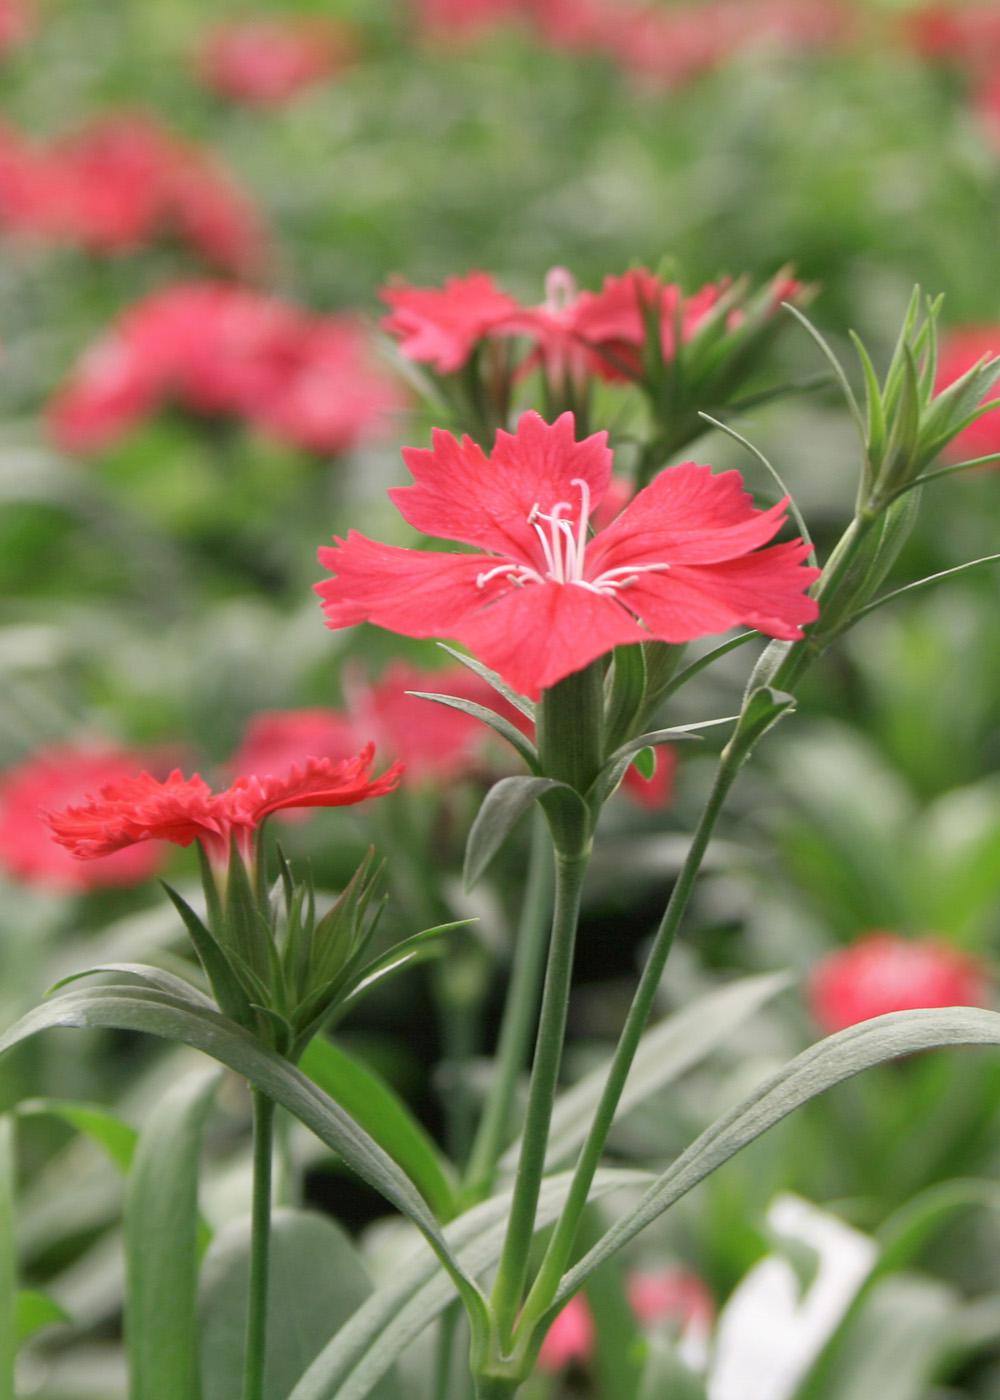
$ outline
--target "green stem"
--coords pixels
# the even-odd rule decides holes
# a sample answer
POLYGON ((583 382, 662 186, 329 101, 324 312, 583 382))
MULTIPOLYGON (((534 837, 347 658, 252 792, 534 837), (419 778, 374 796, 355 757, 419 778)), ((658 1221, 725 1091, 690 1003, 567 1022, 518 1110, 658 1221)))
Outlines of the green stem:
POLYGON ((531 1031, 536 1019, 539 992, 552 907, 553 870, 550 838, 544 817, 539 810, 534 814, 527 881, 517 933, 512 968, 498 1042, 494 1076, 470 1155, 463 1198, 470 1205, 487 1198, 494 1184, 497 1163, 507 1141, 517 1084, 526 1062, 531 1031))
POLYGON ((15 1217, 15 1171, 14 1124, 12 1116, 2 1116, 0 1120, 0 1400, 15 1400, 16 1343, 15 1338, 15 1311, 17 1287, 16 1254, 14 1231, 15 1217))
POLYGON ((531 1325, 549 1306, 568 1263, 583 1211, 636 1051, 654 1005, 663 971, 678 927, 685 912, 711 836, 727 795, 742 763, 743 755, 731 746, 724 752, 709 799, 698 825, 654 940, 609 1069, 599 1105, 577 1162, 569 1192, 523 1312, 523 1325, 529 1337, 531 1325))
POLYGON ((449 1305, 440 1318, 437 1337, 435 1361, 434 1400, 450 1400, 451 1380, 456 1331, 461 1312, 461 1304, 456 1302, 449 1305))
POLYGON ((504 1377, 488 1376, 476 1376, 475 1400, 511 1400, 515 1397, 520 1386, 520 1382, 510 1380, 504 1377))
POLYGON ((509 1342, 524 1288, 547 1147, 551 1114, 556 1091, 566 1025, 576 931, 588 854, 569 855, 556 851, 555 901, 548 959, 523 1136, 506 1235, 492 1298, 497 1334, 502 1348, 509 1342))
POLYGON ((271 1203, 271 1183, 275 1106, 274 1101, 255 1090, 253 1094, 253 1187, 250 1273, 242 1400, 263 1400, 264 1386, 270 1245, 271 1203))

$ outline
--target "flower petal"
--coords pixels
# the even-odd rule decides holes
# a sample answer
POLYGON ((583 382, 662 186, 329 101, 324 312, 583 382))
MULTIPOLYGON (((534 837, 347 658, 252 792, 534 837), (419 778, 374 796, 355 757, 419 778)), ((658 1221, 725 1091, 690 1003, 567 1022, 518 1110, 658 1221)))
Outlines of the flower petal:
POLYGON ((650 639, 616 601, 577 584, 548 583, 511 589, 495 603, 473 614, 456 629, 454 635, 519 693, 536 700, 540 692, 618 646, 650 639))
POLYGON ((819 570, 802 564, 810 549, 803 541, 795 541, 774 546, 739 558, 700 567, 678 566, 665 573, 641 574, 624 594, 623 600, 643 620, 653 637, 674 644, 721 632, 738 625, 749 625, 774 638, 801 640, 803 626, 815 621, 819 612, 816 600, 804 592, 819 575, 819 570))
POLYGON ((471 612, 483 606, 490 594, 476 585, 478 576, 493 565, 493 558, 477 555, 414 550, 380 544, 353 530, 344 541, 319 550, 319 561, 336 575, 315 585, 315 590, 322 599, 328 626, 334 629, 367 621, 411 637, 436 637, 457 636, 456 627, 471 612))
POLYGON ((293 765, 283 777, 274 775, 241 777, 219 798, 234 826, 255 829, 269 815, 283 810, 350 805, 393 791, 398 784, 403 765, 394 763, 380 778, 372 779, 371 772, 374 756, 374 744, 368 744, 358 755, 342 760, 312 757, 300 765, 293 765))
POLYGON ((514 435, 499 431, 490 459, 467 437, 460 443, 445 431, 435 430, 432 449, 405 449, 403 455, 416 484, 388 492, 408 523, 428 535, 456 540, 538 566, 542 561, 536 532, 528 520, 535 508, 546 514, 559 502, 572 503, 574 519, 578 519, 583 496, 573 480, 585 481, 593 510, 602 500, 611 477, 612 458, 604 431, 576 442, 574 416, 566 412, 549 425, 535 412, 523 414, 514 435))
POLYGON ((587 551, 587 576, 593 579, 608 569, 658 562, 674 564, 707 564, 737 558, 773 538, 785 519, 785 501, 765 511, 756 510, 737 470, 715 474, 710 467, 688 462, 661 472, 650 485, 639 492, 614 522, 597 536, 587 551))

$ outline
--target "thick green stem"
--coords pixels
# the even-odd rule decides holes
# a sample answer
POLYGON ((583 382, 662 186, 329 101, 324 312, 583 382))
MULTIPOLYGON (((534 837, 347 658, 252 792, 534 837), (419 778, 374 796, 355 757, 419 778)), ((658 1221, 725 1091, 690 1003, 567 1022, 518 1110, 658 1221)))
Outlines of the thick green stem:
POLYGON ((242 1400, 263 1400, 266 1347, 271 1211, 271 1188, 275 1103, 261 1093, 253 1091, 253 1184, 251 1254, 242 1400))
POLYGON ((511 1400, 515 1397, 520 1386, 520 1382, 510 1380, 504 1377, 486 1376, 476 1376, 475 1400, 511 1400))
POLYGON ((517 1084, 526 1062, 531 1033, 536 1020, 547 934, 551 918, 553 874, 551 842, 543 814, 536 810, 533 821, 528 873, 496 1056, 495 1071, 469 1159, 463 1196, 468 1205, 486 1198, 493 1187, 498 1159, 506 1145, 517 1084))
POLYGON ((16 1341, 15 1337, 16 1255, 14 1234, 15 1214, 15 1162, 13 1117, 4 1115, 0 1120, 0 1400, 15 1400, 16 1341))
POLYGON ((523 1138, 506 1235, 492 1299, 495 1324, 500 1345, 504 1349, 511 1338, 514 1321, 522 1299, 545 1160, 552 1109, 556 1091, 566 1025, 576 933, 587 855, 570 856, 556 851, 555 901, 548 959, 523 1138))
POLYGON ((567 1199, 524 1309, 523 1318, 526 1330, 548 1308, 568 1263, 584 1208, 635 1055, 653 1007, 663 972, 678 927, 685 912, 712 832, 742 760, 739 754, 727 748, 719 767, 713 788, 658 929, 618 1043, 589 1133, 579 1156, 567 1199))

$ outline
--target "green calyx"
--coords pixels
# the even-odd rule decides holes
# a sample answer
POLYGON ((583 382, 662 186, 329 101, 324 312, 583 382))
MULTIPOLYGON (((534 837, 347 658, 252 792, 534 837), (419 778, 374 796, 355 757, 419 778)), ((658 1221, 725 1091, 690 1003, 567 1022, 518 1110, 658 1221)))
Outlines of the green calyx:
MULTIPOLYGON (((220 1010, 269 1047, 296 1063, 313 1037, 349 1010, 358 999, 385 978, 408 965, 443 952, 442 935, 460 924, 450 923, 414 934, 381 955, 368 956, 385 898, 379 895, 381 867, 371 849, 332 906, 320 917, 312 879, 297 880, 282 852, 277 850, 278 878, 269 892, 262 879, 253 879, 238 849, 232 848, 223 893, 219 891, 214 873, 203 857, 202 870, 206 899, 205 920, 172 888, 164 886, 186 927, 220 1010)), ((258 847, 255 871, 260 871, 264 852, 258 847)))

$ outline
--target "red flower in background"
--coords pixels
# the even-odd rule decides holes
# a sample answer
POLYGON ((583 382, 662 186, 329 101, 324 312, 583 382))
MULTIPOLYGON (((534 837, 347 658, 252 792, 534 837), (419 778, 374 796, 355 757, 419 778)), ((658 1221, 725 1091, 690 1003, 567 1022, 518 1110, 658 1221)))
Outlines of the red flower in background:
POLYGON ((460 711, 414 697, 409 691, 451 694, 492 708, 523 728, 527 722, 483 681, 461 666, 423 672, 403 661, 395 661, 377 682, 371 683, 356 675, 349 675, 346 682, 347 710, 318 709, 263 712, 250 721, 242 744, 232 761, 232 768, 261 772, 279 770, 311 753, 338 758, 357 749, 360 735, 371 735, 379 750, 403 762, 408 782, 449 782, 471 770, 489 735, 483 724, 460 711))
POLYGON ((500 26, 522 19, 531 11, 531 0, 412 0, 413 14, 420 36, 433 42, 451 46, 474 42, 496 30, 500 26))
POLYGON ((985 134, 993 147, 1000 153, 1000 67, 995 67, 979 86, 975 101, 976 111, 985 134))
POLYGON ((588 521, 608 490, 612 463, 604 432, 576 442, 572 414, 563 414, 553 426, 527 412, 513 435, 499 431, 490 460, 474 442, 435 431, 432 450, 406 449, 403 454, 416 484, 389 492, 405 519, 419 531, 491 551, 487 553, 447 553, 387 547, 355 532, 320 552, 320 561, 336 576, 316 586, 332 629, 367 621, 408 636, 457 638, 520 692, 531 697, 619 645, 654 639, 678 643, 747 623, 770 635, 795 640, 817 615, 816 602, 804 594, 819 572, 802 564, 809 550, 801 540, 760 549, 785 522, 785 502, 765 511, 754 510, 737 471, 714 475, 710 468, 689 463, 667 469, 639 494, 610 526, 588 539, 588 521))
POLYGON ((290 16, 281 18, 262 16, 215 26, 205 38, 197 58, 197 70, 205 84, 223 96, 256 105, 273 106, 284 104, 304 89, 337 72, 356 55, 354 39, 345 28, 318 17, 290 16))
MULTIPOLYGON (((983 325, 957 328, 942 336, 939 351, 936 390, 940 392, 984 359, 1000 354, 1000 325, 983 325)), ((1000 417, 997 412, 988 412, 960 433, 948 446, 946 454, 954 460, 984 456, 1000 451, 1000 417)), ((991 402, 995 399, 1000 410, 1000 387, 995 387, 982 402, 991 402)))
POLYGON ((225 866, 233 839, 246 859, 251 856, 254 833, 269 815, 290 809, 352 805, 391 792, 398 784, 401 768, 394 764, 379 778, 371 778, 375 746, 370 744, 355 756, 338 761, 313 756, 282 774, 243 776, 221 793, 214 793, 197 773, 186 780, 177 769, 161 781, 143 773, 104 784, 82 802, 44 815, 56 841, 81 860, 91 860, 153 840, 165 840, 185 847, 198 839, 215 866, 225 866))
MULTIPOLYGON (((636 1320, 647 1329, 668 1323, 675 1324, 681 1333, 681 1346, 691 1358, 704 1355, 715 1312, 712 1296, 700 1278, 686 1270, 668 1268, 630 1273, 627 1282, 628 1301, 636 1320)), ((596 1340, 595 1320, 584 1294, 576 1294, 560 1311, 545 1337, 538 1358, 539 1370, 550 1373, 561 1371, 572 1364, 586 1365, 592 1358, 596 1340)))
POLYGON ((128 780, 143 760, 141 755, 117 748, 93 748, 61 744, 38 752, 0 776, 0 868, 21 881, 55 890, 76 891, 138 884, 153 874, 163 860, 163 848, 155 844, 103 857, 83 866, 65 850, 54 844, 42 812, 83 799, 87 793, 104 785, 128 780))
POLYGON ((143 418, 170 400, 197 413, 236 416, 278 439, 319 454, 345 451, 382 429, 388 414, 403 405, 395 382, 376 366, 362 325, 348 316, 314 316, 279 299, 223 283, 198 282, 172 287, 128 308, 111 332, 85 353, 74 373, 49 404, 49 419, 56 440, 65 451, 84 453, 105 449, 143 418))
POLYGON ((544 1372, 553 1373, 561 1371, 573 1363, 586 1364, 592 1356, 596 1338, 596 1330, 592 1311, 584 1295, 576 1294, 559 1312, 550 1327, 543 1341, 538 1358, 538 1369, 544 1372))
POLYGON ((442 289, 418 288, 401 281, 383 289, 379 295, 393 310, 382 322, 384 328, 399 339, 401 353, 415 362, 429 364, 441 374, 456 372, 469 360, 479 341, 490 335, 510 317, 520 312, 519 303, 500 289, 488 273, 472 272, 465 276, 447 278, 442 289))
POLYGON ((207 152, 178 139, 141 114, 125 113, 102 118, 45 146, 35 145, 8 129, 0 138, 0 228, 21 235, 78 246, 101 256, 134 251, 164 233, 178 236, 204 257, 224 269, 242 275, 260 268, 266 240, 257 214, 226 173, 207 152))
POLYGON ((1000 59, 1000 12, 991 0, 978 3, 928 4, 902 17, 902 30, 905 40, 919 53, 928 58, 951 60, 982 71, 1000 59))
POLYGON ((0 0, 0 56, 12 49, 26 40, 33 31, 35 18, 34 7, 28 0, 0 0))
POLYGON ((813 1017, 828 1034, 886 1013, 903 1010, 964 1005, 979 1006, 987 1003, 988 989, 985 973, 979 961, 940 940, 929 938, 914 940, 889 932, 878 931, 865 935, 850 946, 825 957, 813 971, 807 992, 813 1017))

